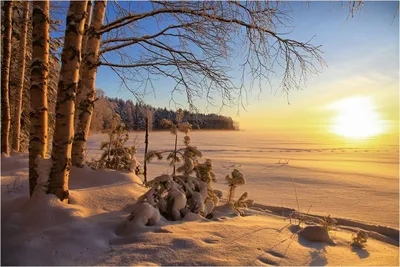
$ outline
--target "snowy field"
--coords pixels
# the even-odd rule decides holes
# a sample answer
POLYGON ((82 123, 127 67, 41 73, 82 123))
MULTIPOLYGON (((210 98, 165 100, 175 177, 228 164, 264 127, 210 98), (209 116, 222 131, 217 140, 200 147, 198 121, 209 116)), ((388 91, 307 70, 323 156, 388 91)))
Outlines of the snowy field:
MULTIPOLYGON (((351 219, 398 228, 399 224, 399 156, 398 146, 378 141, 371 142, 335 140, 331 142, 307 138, 284 136, 274 137, 270 134, 250 132, 212 131, 196 132, 191 133, 192 144, 198 147, 204 154, 203 158, 209 158, 213 160, 215 170, 219 181, 215 188, 225 192, 227 190, 224 177, 237 167, 245 176, 248 184, 238 188, 237 195, 245 191, 249 192, 249 197, 261 204, 297 208, 293 180, 296 188, 301 211, 351 219)), ((150 136, 149 150, 173 149, 174 137, 166 132, 152 132, 150 136)), ((172 173, 167 162, 154 160, 149 166, 149 178, 165 173, 172 173)), ((89 140, 89 157, 96 157, 100 152, 98 148, 100 142, 105 140, 106 135, 92 135, 89 140)), ((144 133, 131 133, 131 139, 137 138, 139 145, 137 158, 142 162, 144 133)))
MULTIPOLYGON (((163 216, 155 226, 145 226, 145 222, 128 219, 137 199, 148 190, 142 186, 140 178, 131 173, 124 173, 108 170, 95 171, 85 167, 80 169, 73 167, 70 176, 70 204, 61 203, 53 196, 37 191, 30 200, 28 194, 28 154, 14 153, 10 156, 2 156, 1 167, 1 265, 244 265, 269 266, 273 265, 399 266, 398 197, 398 151, 396 146, 356 147, 352 143, 342 147, 313 142, 295 142, 273 139, 241 132, 193 132, 191 141, 204 152, 204 156, 213 159, 219 182, 215 187, 226 193, 227 187, 224 183, 224 176, 234 168, 240 169, 247 177, 247 184, 237 189, 236 197, 245 190, 257 203, 244 211, 244 216, 238 216, 224 206, 217 207, 211 220, 203 218, 193 221, 167 221, 163 216), (330 231, 331 243, 311 242, 298 235, 299 227, 290 224, 287 216, 288 210, 277 206, 297 207, 292 179, 295 183, 301 211, 307 212, 311 205, 309 220, 318 220, 318 215, 338 217, 338 225, 330 231), (360 228, 369 234, 369 240, 364 248, 350 247, 350 239, 360 228)), ((172 148, 173 137, 164 131, 150 134, 150 149, 161 149, 172 148)), ((150 177, 171 172, 165 161, 155 161, 149 165, 150 177)), ((98 146, 106 135, 92 135, 89 140, 90 156, 98 154, 98 146)), ((140 145, 138 159, 143 153, 140 145)), ((142 216, 148 216, 144 213, 137 213, 142 216)))

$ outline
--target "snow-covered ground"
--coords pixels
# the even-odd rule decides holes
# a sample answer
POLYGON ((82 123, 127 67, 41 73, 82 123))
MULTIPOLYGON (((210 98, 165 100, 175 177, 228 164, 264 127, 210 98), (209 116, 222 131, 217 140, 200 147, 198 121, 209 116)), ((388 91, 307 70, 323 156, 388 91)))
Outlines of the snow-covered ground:
MULTIPOLYGON (((62 203, 52 196, 38 193, 29 200, 27 179, 28 159, 26 154, 15 153, 10 157, 2 156, 1 169, 2 196, 1 203, 1 265, 327 265, 399 265, 398 226, 398 147, 388 147, 360 149, 356 152, 349 148, 337 149, 316 144, 296 144, 259 137, 245 138, 247 133, 235 132, 193 132, 191 141, 202 150, 206 157, 212 158, 220 181, 215 187, 227 192, 222 178, 233 168, 239 168, 247 177, 247 184, 237 190, 236 197, 245 190, 257 203, 245 212, 245 217, 235 216, 229 211, 223 210, 211 220, 169 222, 163 218, 157 225, 122 229, 137 198, 146 191, 137 175, 106 170, 94 171, 88 168, 72 169, 70 180, 70 204, 62 203), (338 219, 338 226, 330 232, 334 245, 307 241, 296 234, 298 230, 283 216, 288 210, 276 206, 297 207, 292 179, 295 183, 301 211, 307 211, 312 203, 310 213, 350 219, 338 219), (365 248, 352 248, 349 243, 352 235, 359 228, 366 230, 370 237, 365 248)), ((168 133, 151 133, 151 149, 171 148, 172 138, 168 133)), ((170 171, 165 161, 150 163, 150 177, 170 171)), ((91 156, 98 153, 98 144, 105 135, 92 135, 89 142, 91 156)))
MULTIPOLYGON (((196 131, 191 133, 192 144, 198 147, 204 154, 203 158, 212 158, 219 183, 214 187, 226 192, 226 185, 224 177, 235 168, 239 169, 245 176, 248 184, 237 189, 237 195, 245 191, 249 192, 249 197, 259 203, 297 208, 293 181, 296 187, 300 210, 314 213, 346 218, 398 228, 399 224, 399 153, 397 144, 392 144, 378 140, 365 142, 361 141, 325 140, 320 140, 312 138, 302 138, 297 135, 287 136, 253 132, 207 131, 202 132, 196 131)), ((174 137, 166 132, 151 132, 150 137, 150 145, 149 150, 166 149, 172 149, 174 142, 174 137)), ((149 177, 154 177, 162 173, 171 173, 171 169, 165 161, 154 160, 149 166, 149 177)), ((89 158, 99 154, 99 143, 107 136, 98 134, 91 136, 89 140, 89 158)), ((140 145, 137 158, 142 161, 144 133, 131 133, 131 140, 136 136, 140 145)))

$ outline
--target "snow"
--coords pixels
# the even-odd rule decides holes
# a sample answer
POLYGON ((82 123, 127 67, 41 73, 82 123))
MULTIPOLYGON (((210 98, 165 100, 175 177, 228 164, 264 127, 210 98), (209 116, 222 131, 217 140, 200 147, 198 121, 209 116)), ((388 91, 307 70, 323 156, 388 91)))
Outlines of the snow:
POLYGON ((174 220, 179 220, 181 219, 180 210, 184 209, 186 207, 187 199, 185 194, 178 189, 176 188, 172 188, 169 193, 169 196, 173 199, 172 212, 174 220))
MULTIPOLYGON (((89 168, 72 168, 70 179, 70 204, 63 203, 54 197, 39 191, 29 200, 28 173, 28 156, 22 153, 1 156, 2 210, 1 265, 327 265, 374 265, 395 266, 399 264, 398 223, 398 202, 393 200, 393 194, 398 192, 398 174, 391 166, 395 164, 391 152, 373 152, 354 155, 348 151, 335 156, 327 152, 298 152, 291 159, 290 163, 283 166, 276 164, 277 154, 290 152, 262 152, 252 156, 252 152, 245 152, 245 148, 229 142, 229 133, 222 134, 226 142, 219 142, 218 133, 212 141, 214 147, 199 137, 201 133, 194 132, 191 139, 213 162, 218 178, 222 178, 236 168, 246 176, 246 184, 238 188, 237 197, 246 191, 257 202, 248 208, 243 208, 243 216, 239 216, 224 199, 214 210, 212 219, 207 219, 187 211, 182 221, 169 221, 160 215, 157 209, 146 203, 136 203, 139 198, 149 190, 142 185, 141 179, 133 173, 107 170, 93 170, 89 168), (329 214, 337 219, 337 225, 328 232, 333 243, 311 242, 298 235, 301 229, 293 217, 291 225, 287 216, 294 210, 280 206, 296 207, 291 177, 294 177, 302 212, 307 212, 309 203, 314 204, 302 227, 314 227, 314 223, 329 214), (352 237, 360 230, 365 231, 369 238, 364 247, 351 246, 352 237), (341 165, 352 160, 358 167, 341 165), (221 152, 211 152, 211 147, 222 150, 221 152), (260 167, 267 168, 268 172, 260 171, 260 167), (343 173, 352 179, 340 177, 343 173), (375 178, 379 183, 372 183, 375 178), (228 147, 231 152, 225 153, 228 147)), ((150 176, 165 181, 171 178, 167 175, 158 175, 171 172, 166 161, 149 163, 150 176)), ((156 140, 157 144, 152 143, 153 148, 162 149, 172 144, 166 133, 151 133, 150 140, 156 140)), ((89 143, 91 153, 95 153, 102 136, 90 136, 89 143)), ((218 194, 226 195, 227 189, 224 179, 219 179, 218 194)), ((177 201, 179 188, 173 188, 174 196, 177 201)), ((246 147, 251 148, 254 143, 247 142, 246 147)), ((258 149, 262 147, 258 139, 258 149)))
MULTIPOLYGON (((310 213, 343 218, 398 228, 399 224, 399 157, 398 138, 387 141, 383 138, 374 140, 353 140, 306 137, 297 134, 288 136, 281 134, 270 134, 254 132, 220 131, 195 131, 190 133, 191 139, 191 144, 196 145, 203 154, 201 162, 206 158, 212 159, 218 182, 213 183, 212 187, 227 194, 225 176, 237 168, 246 177, 246 184, 236 188, 235 195, 239 196, 245 192, 249 192, 249 198, 258 203, 272 206, 297 207, 293 182, 296 188, 301 211, 307 212, 310 208, 310 213)), ((172 149, 175 137, 165 132, 150 132, 149 141, 149 150, 161 150, 172 149)), ((163 160, 154 160, 148 166, 148 177, 154 177, 164 173, 171 173, 171 167, 163 160)), ((99 143, 107 137, 105 135, 97 134, 89 137, 90 158, 98 153, 99 143)), ((141 145, 136 156, 138 160, 142 162, 144 149, 141 145)), ((183 135, 178 135, 179 146, 183 147, 183 135)), ((145 133, 139 133, 138 142, 143 141, 145 133)), ((136 133, 131 133, 132 140, 136 133)))
POLYGON ((116 231, 117 235, 121 236, 125 235, 129 236, 138 232, 147 228, 146 226, 152 226, 157 224, 160 220, 160 215, 159 210, 147 203, 140 203, 132 205, 130 208, 131 212, 126 221, 119 226, 116 231))

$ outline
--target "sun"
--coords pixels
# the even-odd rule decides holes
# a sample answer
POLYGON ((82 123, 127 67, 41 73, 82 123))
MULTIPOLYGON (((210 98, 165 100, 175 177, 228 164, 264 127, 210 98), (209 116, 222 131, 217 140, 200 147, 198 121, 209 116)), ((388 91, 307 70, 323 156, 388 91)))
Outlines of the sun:
POLYGON ((331 131, 338 135, 353 138, 365 138, 378 135, 384 132, 386 127, 384 121, 380 119, 380 114, 376 110, 376 109, 370 97, 352 97, 333 103, 330 107, 336 111, 336 115, 333 119, 331 131))

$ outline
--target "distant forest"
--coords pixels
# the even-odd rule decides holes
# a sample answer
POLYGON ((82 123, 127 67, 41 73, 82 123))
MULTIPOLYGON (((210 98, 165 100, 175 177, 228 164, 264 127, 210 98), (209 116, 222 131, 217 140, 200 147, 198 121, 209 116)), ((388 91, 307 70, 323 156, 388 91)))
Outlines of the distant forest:
MULTIPOLYGON (((161 124, 161 120, 165 118, 174 121, 176 118, 176 111, 165 108, 155 108, 149 105, 145 105, 138 103, 133 103, 133 101, 106 97, 100 89, 98 92, 98 99, 95 103, 95 108, 91 128, 91 132, 99 132, 109 127, 113 113, 117 113, 121 118, 122 122, 126 125, 128 130, 140 131, 145 129, 145 116, 146 112, 151 112, 152 116, 152 130, 163 130, 167 128, 161 124)), ((230 117, 214 114, 192 113, 185 110, 183 120, 192 124, 194 130, 199 129, 230 130, 239 130, 239 125, 230 117)))

